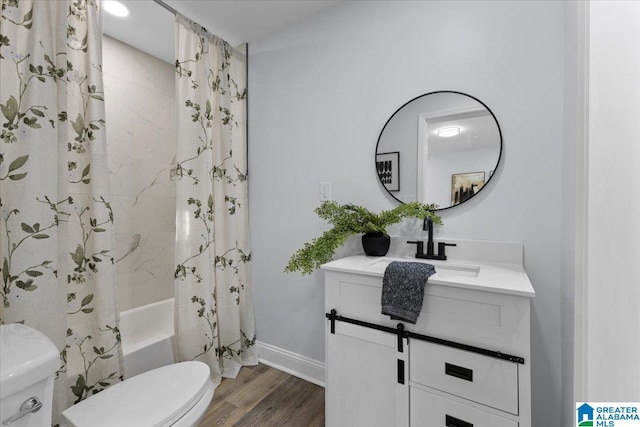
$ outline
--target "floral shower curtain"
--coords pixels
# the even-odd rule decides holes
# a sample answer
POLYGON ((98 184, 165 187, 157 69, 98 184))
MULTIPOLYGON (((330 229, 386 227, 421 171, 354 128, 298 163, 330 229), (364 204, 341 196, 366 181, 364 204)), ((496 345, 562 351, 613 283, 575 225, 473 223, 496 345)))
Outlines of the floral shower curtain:
POLYGON ((2 0, 0 24, 0 260, 2 281, 0 323, 24 322, 49 336, 61 351, 61 367, 56 376, 54 399, 54 424, 62 410, 120 380, 122 375, 120 342, 115 305, 115 273, 113 261, 113 216, 108 200, 109 186, 106 153, 103 88, 101 70, 101 33, 98 6, 94 0, 44 1, 32 0, 2 0))
POLYGON ((177 221, 176 226, 176 330, 180 360, 201 360, 211 366, 213 379, 219 382, 222 377, 235 377, 241 366, 256 364, 254 315, 250 277, 250 252, 248 234, 248 204, 246 166, 246 54, 207 32, 204 28, 179 15, 176 19, 176 87, 178 103, 178 150, 176 172, 177 221))

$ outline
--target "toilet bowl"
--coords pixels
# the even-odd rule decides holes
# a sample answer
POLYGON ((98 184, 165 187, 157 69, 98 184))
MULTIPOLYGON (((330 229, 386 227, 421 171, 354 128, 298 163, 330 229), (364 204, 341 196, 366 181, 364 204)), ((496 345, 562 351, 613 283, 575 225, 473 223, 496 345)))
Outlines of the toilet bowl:
MULTIPOLYGON (((169 365, 132 377, 88 398, 64 411, 61 418, 61 426, 86 427, 192 427, 197 426, 209 405, 215 388, 211 380, 209 367, 201 362, 190 361, 169 365)), ((37 394, 45 412, 36 412, 25 415, 15 426, 43 427, 51 425, 51 406, 54 374, 60 364, 56 347, 43 334, 23 325, 3 325, 0 344, 2 351, 0 386, 2 393, 2 421, 18 413, 21 402, 37 394), (14 359, 5 358, 5 351, 8 347, 14 359), (10 364, 4 362, 15 359, 19 360, 10 364), (24 351, 28 343, 31 351, 24 351)))

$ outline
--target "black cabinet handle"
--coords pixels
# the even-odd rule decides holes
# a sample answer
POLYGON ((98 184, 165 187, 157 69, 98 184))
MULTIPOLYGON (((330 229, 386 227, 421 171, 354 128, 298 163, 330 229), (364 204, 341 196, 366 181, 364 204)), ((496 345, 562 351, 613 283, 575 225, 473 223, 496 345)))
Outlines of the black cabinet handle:
POLYGON ((459 366, 447 363, 445 363, 445 374, 451 376, 471 382, 473 382, 473 370, 459 366))
POLYGON ((400 384, 404 385, 405 383, 405 364, 404 360, 397 359, 397 380, 398 384, 400 384))
POLYGON ((337 313, 338 312, 334 309, 332 309, 329 316, 327 316, 330 320, 330 330, 331 334, 335 334, 335 324, 337 313))
POLYGON ((445 418, 446 426, 447 427, 473 427, 473 424, 448 415, 446 415, 446 420, 445 418))

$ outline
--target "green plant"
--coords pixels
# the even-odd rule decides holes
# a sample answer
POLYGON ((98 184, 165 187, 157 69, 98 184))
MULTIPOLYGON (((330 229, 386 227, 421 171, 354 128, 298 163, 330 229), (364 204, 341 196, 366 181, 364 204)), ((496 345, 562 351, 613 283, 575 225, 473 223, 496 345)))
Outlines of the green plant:
POLYGON ((433 212, 438 205, 414 202, 402 204, 390 210, 384 210, 376 214, 363 207, 352 204, 346 204, 342 205, 332 201, 325 201, 315 211, 319 217, 333 225, 331 229, 327 230, 319 237, 308 242, 291 257, 284 271, 289 272, 299 271, 303 274, 309 274, 323 264, 331 261, 335 250, 345 243, 350 236, 363 233, 386 233, 386 228, 390 225, 400 222, 406 218, 430 219, 437 224, 441 224, 441 218, 433 212))

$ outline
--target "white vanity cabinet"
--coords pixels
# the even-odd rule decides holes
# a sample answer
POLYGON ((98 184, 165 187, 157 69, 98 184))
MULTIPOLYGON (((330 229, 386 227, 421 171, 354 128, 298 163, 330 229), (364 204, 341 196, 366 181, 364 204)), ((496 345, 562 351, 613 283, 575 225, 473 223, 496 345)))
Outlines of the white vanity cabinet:
POLYGON ((421 312, 416 325, 391 319, 381 313, 382 275, 390 259, 353 256, 325 264, 326 352, 326 422, 329 427, 385 426, 468 427, 531 427, 530 300, 535 294, 521 265, 482 261, 434 262, 437 273, 429 279, 421 312), (398 333, 399 323, 404 330, 398 333))

